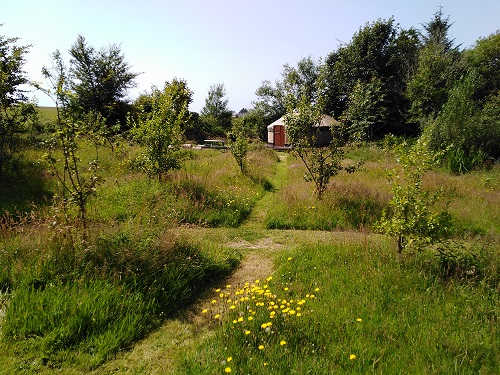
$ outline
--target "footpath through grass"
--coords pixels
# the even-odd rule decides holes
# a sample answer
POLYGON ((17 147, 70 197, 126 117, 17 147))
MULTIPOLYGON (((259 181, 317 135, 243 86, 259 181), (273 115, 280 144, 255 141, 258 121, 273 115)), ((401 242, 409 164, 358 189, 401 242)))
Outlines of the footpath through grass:
MULTIPOLYGON (((102 272, 114 262, 119 266, 138 266, 126 269, 132 285, 143 285, 140 303, 155 301, 148 298, 149 283, 141 277, 163 275, 182 281, 185 277, 170 267, 163 268, 161 254, 168 252, 171 237, 181 238, 191 245, 179 257, 180 264, 199 271, 202 266, 205 277, 193 273, 193 283, 173 283, 196 293, 180 294, 185 309, 174 308, 168 316, 148 315, 159 319, 146 322, 150 328, 136 336, 126 345, 120 344, 106 357, 97 357, 88 349, 97 343, 111 343, 123 329, 109 330, 104 340, 83 340, 76 350, 65 350, 65 324, 52 336, 29 335, 22 345, 1 345, 0 350, 0 372, 10 373, 115 374, 307 374, 356 373, 469 374, 498 374, 500 369, 499 288, 490 282, 444 277, 437 257, 431 252, 396 256, 396 244, 382 236, 370 234, 370 222, 379 208, 369 202, 385 201, 380 165, 369 161, 365 177, 340 177, 334 181, 318 215, 309 215, 320 206, 312 197, 311 186, 302 182, 303 169, 290 154, 282 154, 266 184, 274 186, 273 190, 253 186, 251 181, 235 174, 229 153, 196 154, 185 171, 175 175, 168 190, 127 175, 137 185, 136 194, 127 194, 127 181, 110 181, 102 202, 117 201, 118 205, 106 205, 107 211, 95 210, 95 222, 119 228, 100 238, 101 251, 85 251, 79 254, 92 257, 102 272), (362 212, 355 219, 344 213, 332 230, 322 231, 318 219, 342 212, 356 201, 356 191, 365 201, 348 212, 362 212), (240 253, 241 265, 228 280, 217 279, 235 268, 240 253), (217 196, 221 181, 233 187, 217 196), (283 229, 270 225, 271 217, 275 223, 293 223, 283 229), (209 289, 192 305, 193 298, 208 285, 209 289), (151 267, 151 272, 137 273, 145 265, 151 267), (126 215, 128 208, 136 208, 134 217, 126 215), (179 202, 170 199, 172 191, 180 197, 179 202), (288 207, 296 207, 296 219, 288 207), (174 212, 180 223, 172 224, 174 212), (60 344, 59 351, 53 349, 53 343, 60 344), (296 228, 313 228, 317 230, 300 230, 296 228), (126 201, 133 196, 142 199, 126 201), (125 258, 138 262, 127 263, 125 258)), ((134 310, 134 300, 131 289, 122 294, 105 284, 88 285, 82 282, 82 289, 64 289, 69 302, 93 287, 108 295, 109 308, 134 310)), ((483 198, 495 203, 498 183, 492 176, 486 189, 475 187, 479 194, 471 195, 461 206, 473 205, 483 198)), ((490 208, 485 235, 493 252, 498 252, 495 210, 490 208)), ((463 209, 453 214, 463 218, 462 227, 468 229, 480 212, 463 209)), ((455 179, 449 198, 461 197, 463 179, 455 179)), ((125 320, 116 323, 121 327, 145 327, 144 321, 125 320)), ((50 284, 33 285, 30 290, 53 290, 50 284)), ((448 176, 433 176, 437 185, 450 180, 448 176)), ((94 327, 84 322, 94 317, 90 314, 80 319, 81 327, 94 327)), ((29 249, 28 238, 20 240, 21 248, 29 249)), ((46 271, 46 262, 33 270, 46 271)), ((154 296, 161 296, 161 289, 156 288, 154 296)), ((50 306, 50 298, 39 303, 50 306)))
POLYGON ((194 237, 235 247, 243 253, 242 267, 248 257, 273 258, 276 271, 268 274, 247 273, 248 280, 217 285, 186 316, 167 322, 162 328, 131 351, 106 364, 102 371, 124 374, 143 373, 186 374, 291 374, 373 373, 452 374, 496 374, 500 368, 500 333, 498 327, 500 304, 498 291, 490 285, 443 278, 436 256, 428 253, 409 254, 398 260, 394 243, 382 236, 350 231, 344 232, 266 229, 263 219, 286 185, 285 180, 294 172, 288 155, 282 155, 273 184, 276 190, 267 193, 256 204, 248 220, 239 228, 185 228, 184 232, 194 237))

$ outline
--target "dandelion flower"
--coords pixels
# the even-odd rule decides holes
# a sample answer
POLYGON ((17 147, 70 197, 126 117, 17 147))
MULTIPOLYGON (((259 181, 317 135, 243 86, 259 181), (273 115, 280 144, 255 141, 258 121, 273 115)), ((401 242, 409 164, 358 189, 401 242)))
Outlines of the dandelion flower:
POLYGON ((246 336, 247 335, 248 335, 252 332, 249 330, 247 330, 244 332, 246 336))
POLYGON ((226 367, 224 371, 227 373, 230 373, 231 372, 231 368, 230 367, 226 367))
POLYGON ((358 322, 362 322, 362 318, 358 318, 356 319, 358 322))
POLYGON ((205 314, 209 311, 207 309, 203 309, 202 312, 204 314, 205 314))
POLYGON ((289 261, 293 259, 292 257, 288 257, 288 259, 289 261))
POLYGON ((219 319, 220 318, 220 314, 216 314, 214 317, 215 319, 219 319))
POLYGON ((281 346, 286 345, 287 342, 285 340, 281 340, 280 343, 281 346))
POLYGON ((243 322, 244 320, 244 318, 243 317, 239 317, 237 321, 239 322, 243 322))
POLYGON ((355 360, 356 359, 356 355, 354 354, 350 354, 349 359, 351 360, 355 360))
POLYGON ((316 289, 313 291, 317 292, 321 289, 317 288, 314 288, 316 289))
POLYGON ((289 289, 290 288, 286 287, 285 286, 284 291, 288 291, 289 289))
POLYGON ((228 362, 232 361, 232 357, 231 356, 227 358, 227 362, 228 362))
POLYGON ((263 346, 262 344, 258 346, 259 351, 260 350, 264 350, 264 344, 263 346))
POLYGON ((235 305, 232 305, 228 308, 233 309, 237 308, 236 307, 235 305))

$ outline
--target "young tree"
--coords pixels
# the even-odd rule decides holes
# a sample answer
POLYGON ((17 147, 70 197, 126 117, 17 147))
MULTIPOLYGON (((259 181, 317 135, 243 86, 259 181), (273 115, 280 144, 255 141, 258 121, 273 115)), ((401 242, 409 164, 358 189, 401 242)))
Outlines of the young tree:
POLYGON ((131 71, 131 67, 126 61, 119 47, 114 45, 98 50, 89 45, 83 36, 79 35, 69 52, 71 56, 71 80, 70 87, 75 93, 75 100, 79 107, 84 113, 92 111, 100 113, 105 118, 108 125, 114 125, 118 122, 124 123, 128 109, 128 104, 125 98, 129 89, 136 86, 134 81, 138 74, 131 71))
POLYGON ((205 105, 202 109, 200 115, 200 121, 204 123, 205 129, 214 134, 221 135, 225 134, 230 129, 232 113, 228 108, 228 99, 225 98, 226 94, 224 84, 211 85, 207 97, 205 100, 205 105))
POLYGON ((248 136, 247 132, 245 128, 245 119, 241 117, 233 119, 233 121, 231 130, 228 134, 229 146, 230 150, 236 161, 239 167, 241 172, 244 173, 246 169, 246 163, 245 159, 248 152, 248 136))
MULTIPOLYGON (((80 152, 82 144, 92 133, 92 128, 87 127, 86 123, 78 120, 77 113, 73 104, 73 96, 68 86, 68 73, 58 50, 53 55, 53 69, 44 68, 43 73, 50 83, 51 88, 43 90, 54 100, 57 111, 56 126, 48 142, 48 151, 46 158, 50 165, 62 188, 63 205, 66 209, 66 203, 76 206, 78 211, 78 221, 84 230, 87 228, 87 206, 89 198, 95 194, 98 185, 102 182, 102 178, 98 172, 98 152, 96 147, 96 153, 94 158, 88 161, 82 161, 80 152), (62 154, 62 158, 58 158, 59 149, 62 154), (59 165, 62 160, 62 166, 59 165)), ((65 212, 67 219, 69 214, 65 212)))
MULTIPOLYGON (((325 102, 323 96, 319 95, 313 103, 303 94, 298 101, 292 93, 288 98, 287 112, 284 117, 290 143, 293 147, 293 151, 303 162, 307 170, 305 177, 307 181, 313 181, 318 199, 320 199, 327 188, 331 179, 344 169, 348 174, 356 171, 361 164, 345 166, 342 164, 345 153, 350 146, 354 144, 357 135, 349 133, 347 128, 341 123, 337 125, 332 124, 331 130, 333 138, 329 145, 323 146, 318 145, 319 127, 324 115, 325 102)), ((320 88, 318 92, 323 92, 320 88)))
POLYGON ((186 128, 190 120, 190 115, 188 107, 192 100, 192 93, 187 86, 186 81, 175 78, 170 82, 166 82, 163 90, 154 89, 152 95, 151 108, 151 112, 146 114, 144 118, 140 118, 133 131, 136 140, 141 144, 145 146, 143 163, 143 167, 148 175, 156 176, 160 182, 164 175, 173 169, 179 169, 182 158, 181 146, 182 140, 182 129, 186 128))
POLYGON ((411 245, 418 249, 430 244, 435 243, 445 237, 448 229, 449 219, 447 208, 441 209, 437 206, 442 190, 432 194, 423 187, 423 176, 438 163, 444 152, 434 152, 430 150, 424 137, 422 137, 410 148, 406 142, 399 144, 391 145, 392 151, 396 154, 398 163, 396 167, 388 171, 388 177, 391 184, 393 196, 389 203, 390 210, 382 212, 382 217, 375 226, 376 230, 396 238, 399 254, 411 245))
POLYGON ((11 159, 20 146, 21 136, 25 129, 24 125, 27 119, 36 113, 34 106, 26 104, 27 100, 21 85, 27 84, 28 80, 23 70, 23 66, 25 62, 25 56, 28 52, 29 46, 16 46, 18 38, 10 38, 0 35, 0 177, 1 177, 6 163, 11 159))

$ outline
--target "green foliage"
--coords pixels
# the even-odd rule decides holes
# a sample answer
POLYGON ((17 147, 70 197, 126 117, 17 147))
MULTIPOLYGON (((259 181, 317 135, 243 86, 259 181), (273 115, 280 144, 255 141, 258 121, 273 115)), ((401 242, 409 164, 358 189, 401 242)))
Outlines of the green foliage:
POLYGON ((419 44, 417 32, 413 29, 403 30, 392 18, 388 20, 378 20, 361 28, 353 36, 349 43, 343 45, 335 51, 328 55, 326 62, 327 73, 326 96, 326 110, 338 119, 341 115, 352 116, 357 123, 367 115, 371 116, 372 125, 373 135, 377 138, 389 133, 398 134, 411 133, 412 129, 406 126, 408 106, 408 102, 404 96, 408 77, 411 73, 418 52, 419 44), (367 102, 363 104, 363 100, 368 100, 368 95, 375 103, 367 102))
MULTIPOLYGON (((487 257, 488 251, 482 244, 467 244, 463 242, 453 241, 447 241, 437 245, 437 250, 441 268, 443 275, 449 278, 455 277, 461 280, 470 280, 477 281, 482 279, 485 275, 488 261, 487 257)), ((495 286, 495 280, 488 280, 494 288, 495 286)))
POLYGON ((388 178, 392 185, 391 189, 393 196, 389 203, 390 211, 384 211, 380 220, 376 225, 377 230, 396 238, 398 247, 398 253, 402 253, 404 249, 412 245, 418 249, 441 240, 447 234, 450 219, 447 209, 440 209, 438 203, 442 190, 432 194, 423 187, 423 179, 426 172, 437 165, 442 153, 436 153, 430 150, 425 140, 421 137, 411 148, 404 142, 394 147, 398 158, 396 167, 388 171, 388 178))
POLYGON ((182 80, 175 79, 171 83, 166 81, 163 91, 155 89, 152 94, 151 111, 139 119, 133 130, 134 137, 141 145, 145 146, 145 150, 139 157, 143 169, 151 176, 155 176, 160 180, 167 173, 171 170, 179 169, 183 154, 181 149, 182 139, 182 129, 190 122, 190 115, 188 109, 189 104, 192 100, 192 93, 188 88, 186 82, 182 80))
POLYGON ((228 138, 229 142, 228 145, 232 154, 234 157, 239 167, 241 172, 244 173, 246 169, 246 156, 249 150, 248 136, 244 127, 244 119, 240 118, 233 119, 233 123, 230 134, 228 132, 228 138))
POLYGON ((28 83, 23 67, 25 60, 25 56, 28 52, 29 46, 16 46, 18 38, 9 38, 0 34, 0 176, 1 178, 5 166, 22 147, 22 134, 27 131, 26 123, 31 119, 36 117, 36 112, 33 105, 27 104, 22 85, 28 83))
POLYGON ((50 138, 47 142, 47 153, 44 157, 49 164, 62 189, 62 201, 78 208, 78 222, 85 230, 87 226, 87 205, 91 196, 95 195, 97 186, 103 181, 98 171, 99 165, 97 147, 95 157, 90 160, 83 161, 80 156, 82 145, 85 139, 92 140, 91 136, 100 133, 91 131, 100 128, 99 123, 95 124, 77 120, 75 109, 71 104, 73 96, 67 90, 67 72, 60 54, 56 51, 53 55, 54 66, 52 70, 44 68, 44 75, 52 85, 52 89, 44 90, 47 94, 51 95, 56 104, 57 112, 57 121, 50 138), (57 152, 62 152, 62 159, 58 158, 57 152))
POLYGON ((69 85, 75 94, 74 99, 76 105, 84 113, 93 111, 99 113, 106 121, 107 125, 112 126, 118 123, 124 124, 128 106, 126 100, 127 90, 135 86, 134 80, 139 74, 131 72, 131 69, 117 45, 111 45, 98 51, 88 44, 85 38, 80 35, 69 51, 72 58, 70 70, 71 74, 69 85))
POLYGON ((475 71, 471 71, 450 90, 449 98, 439 115, 425 130, 430 140, 430 146, 436 150, 441 150, 449 146, 453 152, 449 154, 453 173, 463 173, 471 170, 474 166, 479 166, 488 158, 497 158, 500 154, 500 150, 498 146, 500 139, 498 112, 499 95, 490 97, 486 102, 483 108, 478 109, 478 102, 474 101, 474 94, 478 86, 479 78, 475 71))
POLYGON ((361 134, 363 139, 372 142, 374 133, 379 133, 379 130, 375 131, 374 127, 384 122, 386 116, 387 108, 384 104, 385 96, 382 83, 379 79, 374 77, 370 82, 366 83, 359 81, 356 83, 349 97, 349 105, 343 115, 345 120, 350 126, 353 133, 361 134))
POLYGON ((462 373, 495 373, 498 367, 497 343, 498 327, 495 323, 499 297, 497 291, 458 282, 442 283, 437 275, 429 271, 422 271, 422 265, 429 261, 438 267, 437 259, 421 258, 399 262, 388 254, 388 245, 375 240, 350 238, 320 245, 316 243, 289 248, 277 257, 278 269, 271 279, 247 280, 248 284, 217 290, 213 298, 215 302, 205 313, 213 323, 215 334, 188 352, 183 351, 179 366, 174 373, 206 374, 223 373, 226 367, 230 367, 233 373, 268 374, 318 374, 341 373, 357 374, 378 373, 454 373, 458 367, 462 373), (236 292, 238 298, 231 298, 236 292))
POLYGON ((469 69, 476 71, 478 74, 478 83, 475 92, 474 99, 483 103, 491 96, 498 95, 500 88, 500 30, 486 37, 479 39, 474 47, 464 51, 464 60, 469 69))
POLYGON ((225 98, 226 93, 224 84, 211 85, 207 97, 205 100, 205 105, 201 111, 199 120, 203 125, 203 127, 207 133, 207 135, 223 135, 230 129, 232 113, 228 108, 228 99, 225 98))
POLYGON ((297 99, 292 92, 288 97, 287 112, 284 117, 290 144, 293 146, 293 152, 298 155, 306 167, 307 172, 304 179, 315 182, 315 192, 320 200, 331 179, 344 169, 348 174, 356 171, 360 164, 346 166, 342 164, 345 153, 349 146, 353 145, 358 135, 348 132, 341 123, 331 125, 332 140, 326 146, 319 143, 320 126, 324 117, 324 98, 320 95, 313 104, 304 96, 297 99))
POLYGON ((29 341, 28 356, 33 356, 31 371, 44 366, 56 367, 69 353, 80 352, 81 366, 88 370, 95 367, 121 349, 128 347, 156 327, 164 318, 193 300, 207 281, 228 273, 238 262, 237 257, 221 248, 202 250, 187 243, 153 238, 149 235, 142 237, 120 232, 100 237, 88 247, 67 248, 57 242, 31 252, 31 256, 22 256, 30 249, 20 249, 12 254, 11 273, 13 290, 3 323, 4 340, 18 351, 29 341))

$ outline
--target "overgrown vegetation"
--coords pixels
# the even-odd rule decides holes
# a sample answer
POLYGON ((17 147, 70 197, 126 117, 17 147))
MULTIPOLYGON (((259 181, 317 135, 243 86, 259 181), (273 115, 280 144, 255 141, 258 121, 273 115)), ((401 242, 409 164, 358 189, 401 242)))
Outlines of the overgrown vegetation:
POLYGON ((206 374, 223 372, 228 368, 235 373, 265 374, 314 373, 330 373, 405 372, 416 373, 429 372, 452 373, 458 370, 464 373, 494 373, 498 367, 498 330, 497 326, 498 292, 483 286, 479 287, 458 281, 442 282, 439 269, 427 256, 409 258, 401 262, 387 252, 387 242, 354 236, 348 239, 334 241, 330 243, 297 245, 283 253, 277 260, 279 267, 271 279, 249 280, 247 284, 214 291, 212 304, 203 313, 208 315, 216 333, 193 349, 181 362, 176 373, 206 374))
MULTIPOLYGON (((67 70, 60 52, 54 54, 54 70, 44 69, 57 108, 52 116, 46 109, 38 114, 18 86, 28 82, 21 69, 28 47, 15 47, 16 39, 0 37, 0 177, 0 372, 98 372, 107 361, 123 353, 171 318, 190 315, 185 309, 236 268, 242 256, 238 249, 256 254, 264 251, 279 267, 276 273, 233 289, 218 290, 210 308, 201 309, 201 316, 215 322, 209 337, 202 335, 183 358, 172 356, 172 373, 288 373, 383 372, 494 373, 499 369, 498 294, 500 286, 500 177, 498 160, 498 33, 480 41, 470 50, 460 51, 446 35, 451 24, 440 10, 425 27, 426 34, 401 29, 392 19, 368 24, 322 63, 306 57, 295 67, 285 64, 282 79, 274 86, 264 81, 254 108, 232 117, 222 84, 212 86, 200 117, 188 109, 192 94, 185 81, 176 79, 140 97, 132 107, 122 99, 135 78, 116 45, 97 52, 80 36, 69 52, 73 58, 67 70), (269 120, 284 115, 293 152, 282 155, 252 137, 264 134, 269 120), (191 148, 181 149, 181 144, 207 135, 228 136, 231 152, 191 148), (390 132, 414 137, 396 145, 397 153, 386 152, 374 142, 390 132), (327 142, 321 144, 318 125, 328 112, 336 117, 327 142), (362 148, 349 149, 353 137, 367 142, 362 148), (362 172, 346 176, 337 172, 360 170, 358 160, 365 160, 362 172), (125 108, 130 110, 128 124, 123 122, 125 108), (304 175, 315 183, 315 191, 303 179, 304 175), (394 244, 376 231, 396 238, 394 244), (250 216, 251 226, 240 228, 250 216)), ((151 372, 164 372, 150 363, 151 372)))

